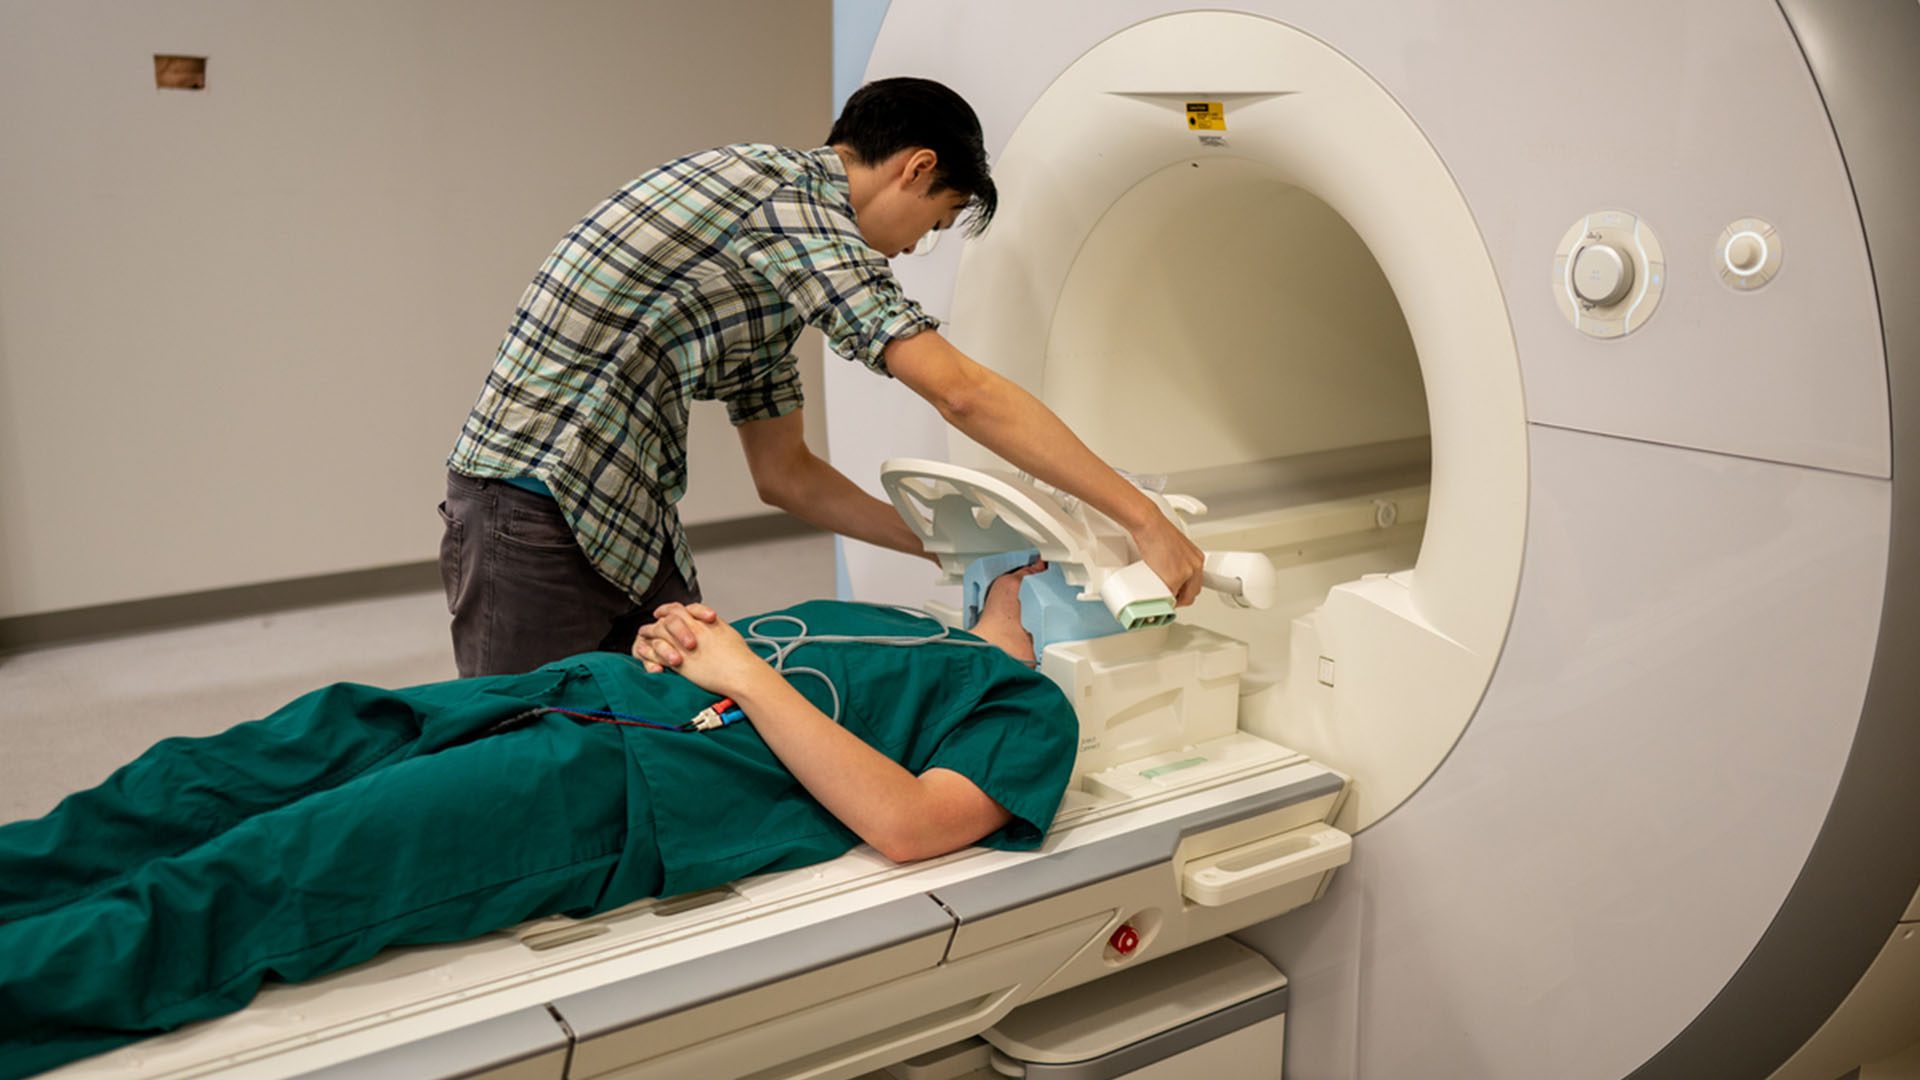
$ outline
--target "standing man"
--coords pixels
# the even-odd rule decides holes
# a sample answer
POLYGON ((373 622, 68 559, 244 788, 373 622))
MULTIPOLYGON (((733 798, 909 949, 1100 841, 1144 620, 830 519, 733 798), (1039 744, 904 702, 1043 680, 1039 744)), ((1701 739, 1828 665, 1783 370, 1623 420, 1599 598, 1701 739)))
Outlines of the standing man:
POLYGON ((962 432, 1019 468, 1085 501, 1128 529, 1140 553, 1185 605, 1199 590, 1202 554, 1147 498, 1091 452, 1043 403, 951 346, 892 276, 887 261, 964 217, 972 234, 990 223, 997 200, 976 115, 957 93, 929 79, 895 78, 868 83, 849 99, 823 147, 810 151, 740 144, 685 156, 642 175, 595 208, 559 243, 524 294, 483 389, 451 455, 440 566, 449 601, 457 665, 462 676, 516 673, 585 650, 627 651, 657 605, 700 599, 693 559, 674 507, 685 490, 688 401, 725 400, 761 499, 824 529, 903 552, 925 554, 896 512, 811 453, 803 441, 802 393, 792 349, 804 323, 821 328, 835 352, 906 384, 962 432))

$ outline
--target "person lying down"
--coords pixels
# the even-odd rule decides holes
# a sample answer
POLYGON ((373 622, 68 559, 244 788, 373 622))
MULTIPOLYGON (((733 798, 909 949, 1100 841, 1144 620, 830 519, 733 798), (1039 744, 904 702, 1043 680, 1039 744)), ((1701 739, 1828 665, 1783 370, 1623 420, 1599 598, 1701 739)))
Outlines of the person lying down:
POLYGON ((1019 577, 1045 568, 1040 563, 995 579, 972 633, 946 632, 923 614, 822 600, 729 625, 702 607, 663 606, 627 655, 584 654, 519 675, 473 678, 392 691, 337 683, 211 738, 166 740, 42 818, 0 826, 0 1076, 23 1076, 246 1005, 264 980, 301 981, 363 961, 388 945, 454 942, 552 913, 580 916, 834 858, 863 840, 888 858, 909 862, 972 845, 1029 850, 1041 843, 1063 795, 1077 744, 1077 723, 1062 692, 1032 668, 1032 641, 1020 624, 1019 577))

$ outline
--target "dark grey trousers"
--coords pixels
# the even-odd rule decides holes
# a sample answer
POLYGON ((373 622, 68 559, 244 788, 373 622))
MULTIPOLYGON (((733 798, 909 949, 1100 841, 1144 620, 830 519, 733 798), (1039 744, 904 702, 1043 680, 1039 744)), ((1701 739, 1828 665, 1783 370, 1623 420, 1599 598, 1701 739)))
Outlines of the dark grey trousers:
POLYGON ((591 651, 629 652, 638 630, 661 603, 699 601, 700 593, 684 581, 670 555, 639 603, 597 571, 576 542, 570 525, 552 499, 500 481, 474 478, 449 471, 446 500, 438 507, 445 527, 438 561, 452 619, 451 630, 457 668, 462 677, 519 673, 574 654, 591 651))

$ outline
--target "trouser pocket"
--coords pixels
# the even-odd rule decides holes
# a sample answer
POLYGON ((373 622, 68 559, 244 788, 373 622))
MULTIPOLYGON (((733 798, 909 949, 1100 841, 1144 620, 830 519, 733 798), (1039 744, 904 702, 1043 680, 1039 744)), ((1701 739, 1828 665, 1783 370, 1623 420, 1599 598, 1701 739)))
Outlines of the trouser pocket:
POLYGON ((446 501, 442 501, 436 509, 443 523, 443 535, 441 539, 438 556, 440 576, 450 615, 456 610, 457 602, 464 580, 464 522, 452 514, 446 501))

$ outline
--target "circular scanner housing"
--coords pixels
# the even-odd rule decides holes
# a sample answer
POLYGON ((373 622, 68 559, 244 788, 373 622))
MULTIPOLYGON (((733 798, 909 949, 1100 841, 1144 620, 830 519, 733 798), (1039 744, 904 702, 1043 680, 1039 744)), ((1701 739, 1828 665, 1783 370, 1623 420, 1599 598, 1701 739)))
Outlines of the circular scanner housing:
MULTIPOLYGON (((1204 548, 1265 550, 1280 569, 1280 603, 1262 613, 1204 603, 1183 616, 1249 642, 1252 666, 1241 711, 1242 728, 1311 755, 1355 778, 1339 825, 1362 829, 1395 808, 1437 768, 1471 718, 1503 642, 1517 584, 1526 515, 1527 447, 1517 356, 1493 268, 1460 192, 1420 130, 1372 79, 1329 46, 1275 22, 1238 16, 1230 36, 1205 19, 1174 15, 1119 32, 1080 57, 1033 104, 996 163, 1000 218, 962 257, 953 301, 953 340, 1046 400, 1098 454, 1131 471, 1170 475, 1168 490, 1200 496, 1213 512, 1193 528, 1204 548), (1219 102, 1225 130, 1196 133, 1185 122, 1189 103, 1219 102)), ((985 454, 956 436, 955 461, 986 465, 985 454)))

